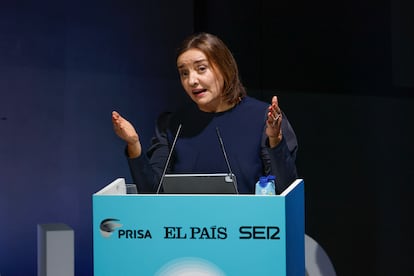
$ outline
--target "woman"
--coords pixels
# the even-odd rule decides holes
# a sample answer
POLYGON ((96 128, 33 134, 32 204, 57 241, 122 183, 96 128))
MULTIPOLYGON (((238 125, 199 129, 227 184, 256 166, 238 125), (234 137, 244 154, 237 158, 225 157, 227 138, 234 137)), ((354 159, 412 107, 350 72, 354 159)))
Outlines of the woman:
POLYGON ((271 105, 247 96, 239 77, 237 64, 227 46, 216 36, 206 33, 200 33, 191 36, 184 41, 177 53, 177 66, 182 86, 193 102, 172 113, 164 113, 158 119, 155 136, 152 141, 152 145, 145 155, 143 152, 138 135, 132 124, 115 111, 112 114, 113 127, 117 135, 127 143, 128 161, 132 176, 140 193, 152 193, 156 190, 167 159, 170 148, 179 124, 181 128, 168 169, 168 173, 221 173, 229 171, 215 131, 219 129, 226 151, 232 171, 236 176, 239 193, 254 193, 256 183, 260 176, 271 174, 276 176, 276 189, 279 194, 297 178, 295 162, 297 147, 296 136, 291 126, 279 107, 277 97, 273 96, 271 105))

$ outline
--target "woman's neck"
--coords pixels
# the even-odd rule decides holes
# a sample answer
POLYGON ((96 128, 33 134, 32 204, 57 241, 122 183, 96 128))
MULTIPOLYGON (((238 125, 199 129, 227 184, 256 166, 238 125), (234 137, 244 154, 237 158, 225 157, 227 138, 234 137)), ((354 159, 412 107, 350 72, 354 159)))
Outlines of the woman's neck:
POLYGON ((230 103, 222 101, 220 103, 216 104, 203 105, 203 106, 198 105, 198 107, 201 111, 209 113, 218 113, 227 111, 233 108, 236 104, 234 103, 230 103))

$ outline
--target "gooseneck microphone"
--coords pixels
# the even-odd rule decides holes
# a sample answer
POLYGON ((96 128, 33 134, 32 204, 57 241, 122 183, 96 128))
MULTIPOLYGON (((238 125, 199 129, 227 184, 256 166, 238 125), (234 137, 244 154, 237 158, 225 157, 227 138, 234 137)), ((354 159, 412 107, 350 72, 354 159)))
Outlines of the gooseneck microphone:
POLYGON ((217 136, 219 140, 222 152, 228 168, 229 174, 229 176, 232 180, 236 193, 239 194, 237 186, 237 182, 236 178, 231 169, 230 163, 228 158, 226 152, 222 138, 220 134, 219 128, 217 126, 216 129, 217 136))
POLYGON ((174 149, 177 139, 181 130, 182 125, 180 124, 178 127, 177 131, 175 136, 170 150, 167 158, 166 163, 164 167, 163 172, 160 179, 157 189, 156 194, 159 194, 162 183, 166 173, 167 169, 169 165, 170 159, 172 155, 172 153, 174 149))
MULTIPOLYGON (((236 194, 239 194, 238 190, 236 177, 233 173, 230 164, 224 145, 223 140, 220 134, 219 128, 217 126, 216 128, 216 132, 220 145, 221 150, 225 159, 228 170, 228 174, 233 184, 236 194)), ((178 127, 177 131, 175 136, 170 150, 159 182, 158 185, 157 189, 156 194, 159 194, 164 178, 170 162, 171 157, 173 152, 182 127, 181 123, 178 127)))

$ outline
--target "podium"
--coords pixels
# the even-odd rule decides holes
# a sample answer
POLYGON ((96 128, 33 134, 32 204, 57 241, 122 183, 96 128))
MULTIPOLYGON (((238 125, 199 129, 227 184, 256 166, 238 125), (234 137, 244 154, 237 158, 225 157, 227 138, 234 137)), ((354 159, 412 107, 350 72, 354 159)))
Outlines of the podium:
POLYGON ((94 275, 100 276, 131 275, 154 275, 158 276, 199 275, 305 275, 304 228, 304 183, 302 179, 297 179, 280 195, 270 196, 262 195, 204 195, 126 194, 125 180, 120 177, 92 196, 93 206, 94 275))

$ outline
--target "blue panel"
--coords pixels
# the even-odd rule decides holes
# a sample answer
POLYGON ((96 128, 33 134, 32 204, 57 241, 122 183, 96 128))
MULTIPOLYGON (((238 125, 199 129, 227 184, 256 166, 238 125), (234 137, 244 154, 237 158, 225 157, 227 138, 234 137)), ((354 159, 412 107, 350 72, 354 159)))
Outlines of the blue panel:
POLYGON ((295 180, 297 181, 290 186, 293 188, 286 196, 286 236, 288 247, 286 248, 287 262, 287 275, 305 275, 305 255, 304 240, 305 234, 304 230, 305 228, 304 197, 304 184, 303 180, 295 180))
MULTIPOLYGON (((285 196, 223 195, 204 196, 198 195, 126 195, 110 196, 94 195, 93 200, 94 265, 95 275, 157 275, 164 275, 165 271, 197 269, 201 272, 217 272, 211 275, 286 275, 287 265, 286 247, 296 253, 292 257, 301 259, 292 262, 297 266, 304 268, 304 253, 298 255, 294 246, 304 251, 303 237, 291 244, 287 244, 285 213, 285 196), (101 231, 100 227, 103 222, 109 219, 105 224, 107 231, 101 231)), ((298 231, 303 233, 303 212, 301 217, 292 217, 289 222, 302 227, 298 231)), ((297 190, 292 197, 297 196, 303 200, 303 188, 297 190)))

